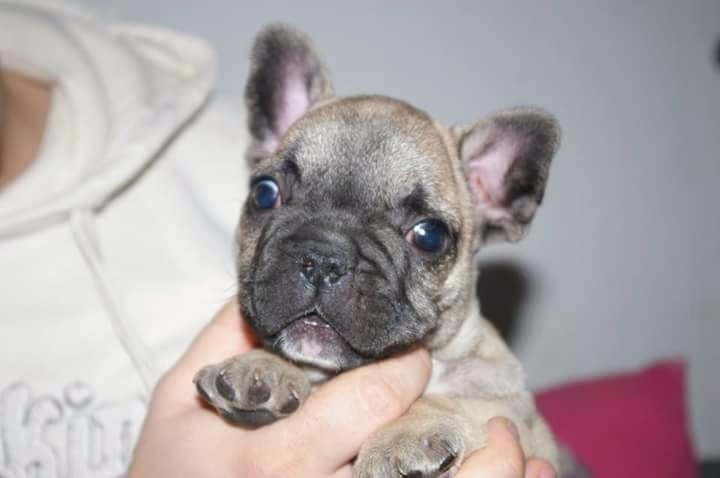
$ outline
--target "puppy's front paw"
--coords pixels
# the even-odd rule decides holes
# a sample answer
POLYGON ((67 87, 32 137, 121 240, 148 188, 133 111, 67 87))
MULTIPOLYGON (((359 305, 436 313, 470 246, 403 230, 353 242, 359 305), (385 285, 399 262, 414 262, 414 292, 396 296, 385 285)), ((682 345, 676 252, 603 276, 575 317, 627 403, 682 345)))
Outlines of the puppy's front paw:
POLYGON ((304 373, 298 368, 277 356, 262 350, 254 350, 215 365, 206 366, 197 373, 194 379, 198 392, 203 399, 214 407, 226 419, 242 426, 253 428, 265 425, 294 412, 302 403, 310 392, 310 384, 304 373))
POLYGON ((458 470, 466 449, 465 440, 459 429, 450 422, 439 421, 438 423, 394 423, 380 430, 364 444, 353 467, 353 478, 447 478, 453 476, 458 470))

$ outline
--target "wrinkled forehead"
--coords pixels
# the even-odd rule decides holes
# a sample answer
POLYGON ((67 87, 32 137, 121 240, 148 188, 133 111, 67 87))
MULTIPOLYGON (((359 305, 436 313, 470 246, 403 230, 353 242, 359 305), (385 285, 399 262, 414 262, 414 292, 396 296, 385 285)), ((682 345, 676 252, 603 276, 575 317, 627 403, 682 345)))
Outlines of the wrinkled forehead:
POLYGON ((299 168, 304 188, 321 199, 338 207, 356 206, 370 210, 396 208, 404 201, 414 202, 411 206, 421 209, 432 204, 434 208, 446 209, 448 213, 456 208, 457 189, 454 165, 446 144, 438 129, 426 114, 396 100, 372 97, 342 99, 320 107, 308 113, 292 127, 283 143, 281 155, 294 161, 299 168))

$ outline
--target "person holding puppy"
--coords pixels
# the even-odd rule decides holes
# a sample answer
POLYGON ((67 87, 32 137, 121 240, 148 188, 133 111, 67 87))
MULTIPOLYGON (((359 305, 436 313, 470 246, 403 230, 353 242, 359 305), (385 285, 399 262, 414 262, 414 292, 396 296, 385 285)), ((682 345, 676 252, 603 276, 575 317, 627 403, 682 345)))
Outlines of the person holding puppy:
MULTIPOLYGON (((187 384, 200 367, 211 361, 251 350, 254 339, 238 320, 237 304, 233 302, 225 306, 198 336, 176 366, 165 375, 154 392, 147 420, 139 440, 134 461, 130 470, 130 478, 168 476, 352 477, 350 462, 366 439, 376 430, 403 414, 424 389, 430 374, 430 362, 427 353, 421 350, 344 373, 320 387, 296 413, 271 425, 252 431, 227 425, 187 390, 187 384)), ((488 424, 488 446, 467 458, 456 477, 463 478, 551 478, 556 475, 549 463, 537 458, 525 461, 513 422, 497 416, 488 424)))
MULTIPOLYGON (((238 461, 243 457, 279 457, 277 442, 232 437, 305 437, 286 457, 298 477, 322 470, 344 470, 363 438, 379 425, 398 416, 420 394, 429 371, 423 352, 373 365, 328 383, 320 396, 301 410, 300 418, 251 435, 215 419, 203 420, 209 413, 196 399, 189 368, 215 360, 218 350, 240 352, 252 346, 232 305, 225 307, 160 382, 150 402, 150 413, 134 456, 133 451, 147 411, 149 394, 215 309, 232 293, 231 243, 236 217, 248 183, 241 156, 247 144, 241 109, 233 101, 211 98, 215 68, 214 55, 205 42, 163 29, 121 24, 104 25, 89 13, 60 3, 0 1, 0 275, 3 311, 0 398, 0 476, 112 477, 125 473, 133 458, 132 476, 174 476, 191 463, 210 467, 194 469, 198 476, 213 476, 230 469, 263 472, 256 460, 238 461), (352 403, 366 403, 340 423, 332 411, 352 403), (403 376, 405 385, 387 392, 388 377, 403 376), (333 426, 332 442, 322 428, 308 430, 308 422, 333 426)), ((523 475, 516 449, 497 448, 492 461, 523 475)), ((526 472, 548 467, 531 461, 526 472)), ((500 436, 500 443, 513 443, 512 434, 500 436)))

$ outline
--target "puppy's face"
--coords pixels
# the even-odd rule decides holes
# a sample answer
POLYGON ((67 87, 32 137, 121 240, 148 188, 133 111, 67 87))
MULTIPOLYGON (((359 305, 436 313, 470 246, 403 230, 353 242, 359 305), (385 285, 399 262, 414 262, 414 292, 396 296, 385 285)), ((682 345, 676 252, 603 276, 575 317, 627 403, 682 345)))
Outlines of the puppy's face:
POLYGON ((426 341, 460 325, 472 287, 470 281, 473 256, 483 238, 492 235, 519 239, 542 197, 549 162, 557 143, 557 125, 545 114, 529 110, 518 110, 498 115, 467 130, 449 130, 433 122, 426 114, 401 101, 375 96, 334 99, 324 67, 303 35, 283 27, 273 26, 260 33, 253 51, 253 65, 246 93, 253 144, 248 154, 252 170, 250 193, 243 210, 238 235, 239 299, 243 314, 266 345, 293 360, 331 371, 347 369, 426 341))

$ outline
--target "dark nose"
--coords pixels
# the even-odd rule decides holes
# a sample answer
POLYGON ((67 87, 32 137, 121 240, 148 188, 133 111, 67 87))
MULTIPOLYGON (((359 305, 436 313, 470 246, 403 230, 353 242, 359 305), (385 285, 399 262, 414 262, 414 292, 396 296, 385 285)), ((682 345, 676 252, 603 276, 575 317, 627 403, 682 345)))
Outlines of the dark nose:
POLYGON ((339 255, 334 255, 314 250, 307 250, 301 255, 300 271, 305 280, 317 288, 334 286, 349 272, 349 266, 347 260, 339 255))

